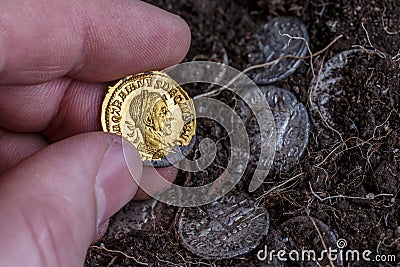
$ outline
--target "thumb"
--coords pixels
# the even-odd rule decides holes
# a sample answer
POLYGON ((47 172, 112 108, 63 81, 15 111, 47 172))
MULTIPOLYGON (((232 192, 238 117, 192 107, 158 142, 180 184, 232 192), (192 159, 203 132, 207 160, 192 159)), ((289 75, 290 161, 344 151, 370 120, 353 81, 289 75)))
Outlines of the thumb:
MULTIPOLYGON (((103 133, 90 133, 76 136, 51 145, 23 161, 0 178, 0 266, 74 266, 83 266, 87 248, 95 238, 98 228, 114 213, 129 201, 134 195, 138 188, 126 165, 122 149, 121 138, 103 133)), ((124 143, 124 151, 132 162, 130 164, 133 175, 140 178, 142 174, 142 163, 139 155, 133 147, 127 147, 124 143)))

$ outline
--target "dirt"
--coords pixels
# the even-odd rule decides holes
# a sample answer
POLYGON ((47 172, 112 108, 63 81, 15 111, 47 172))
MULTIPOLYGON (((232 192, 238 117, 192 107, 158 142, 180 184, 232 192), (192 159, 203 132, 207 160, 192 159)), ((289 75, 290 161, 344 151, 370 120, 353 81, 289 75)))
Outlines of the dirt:
MULTIPOLYGON (((257 248, 246 254, 227 260, 206 260, 191 253, 181 245, 175 224, 179 217, 179 210, 175 208, 155 209, 162 214, 162 220, 155 219, 153 230, 136 230, 126 225, 125 232, 117 233, 108 231, 105 236, 89 249, 85 266, 144 266, 136 261, 156 266, 319 266, 314 263, 295 261, 284 262, 276 260, 270 262, 257 260, 257 252, 266 246, 270 249, 314 249, 318 251, 336 240, 326 241, 328 236, 346 240, 345 250, 371 250, 370 258, 380 255, 396 255, 396 262, 368 262, 364 260, 343 260, 342 266, 396 266, 400 260, 400 203, 398 194, 400 185, 400 2, 387 0, 383 1, 366 0, 338 1, 263 0, 253 1, 218 1, 152 0, 148 2, 184 17, 192 30, 192 45, 185 61, 204 60, 223 62, 223 55, 227 54, 229 65, 240 70, 248 66, 248 52, 253 50, 252 40, 255 29, 276 16, 295 16, 306 25, 309 36, 309 47, 314 55, 310 58, 305 58, 296 72, 284 80, 272 84, 291 91, 309 110, 311 124, 309 141, 305 152, 297 165, 286 172, 272 170, 265 184, 251 196, 261 198, 261 203, 267 208, 270 215, 270 229, 257 248), (325 106, 332 116, 332 122, 324 121, 322 117, 311 113, 314 104, 309 101, 312 80, 317 77, 325 62, 342 51, 354 48, 369 50, 363 56, 352 58, 346 66, 334 73, 344 78, 336 83, 336 89, 342 92, 325 106), (311 224, 303 218, 315 219, 316 224, 311 224)), ((197 131, 198 142, 207 137, 217 141, 217 159, 206 172, 191 174, 180 172, 176 183, 188 185, 198 185, 207 183, 220 175, 229 158, 229 141, 226 137, 227 133, 218 123, 200 118, 197 131)), ((252 145, 251 161, 246 170, 245 178, 253 172, 257 161, 259 135, 256 124, 249 113, 241 114, 245 121, 252 145)), ((223 92, 215 98, 222 100, 232 107, 244 104, 227 92, 223 92)), ((234 190, 238 191, 247 190, 248 180, 243 178, 234 190)), ((193 96, 208 88, 199 87, 187 91, 193 96)), ((321 265, 338 266, 338 262, 321 261, 321 265)), ((199 156, 195 150, 191 156, 199 156)))

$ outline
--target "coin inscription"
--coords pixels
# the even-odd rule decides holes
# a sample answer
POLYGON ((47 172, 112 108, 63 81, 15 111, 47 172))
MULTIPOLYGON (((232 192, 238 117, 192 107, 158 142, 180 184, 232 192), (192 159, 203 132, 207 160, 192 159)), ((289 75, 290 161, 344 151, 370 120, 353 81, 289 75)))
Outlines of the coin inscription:
POLYGON ((163 72, 154 71, 128 76, 122 79, 109 89, 103 103, 101 120, 104 131, 121 135, 129 141, 137 148, 139 153, 144 161, 156 161, 165 160, 165 158, 178 149, 190 145, 195 133, 196 122, 195 117, 195 111, 192 99, 189 96, 173 79, 163 72))

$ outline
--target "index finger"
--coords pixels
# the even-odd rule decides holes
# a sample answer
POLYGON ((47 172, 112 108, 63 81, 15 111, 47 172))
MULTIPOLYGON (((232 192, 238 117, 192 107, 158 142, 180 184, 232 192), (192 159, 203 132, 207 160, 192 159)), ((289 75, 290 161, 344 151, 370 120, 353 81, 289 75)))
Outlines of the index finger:
POLYGON ((190 32, 186 23, 180 18, 158 8, 143 2, 134 0, 99 1, 100 0, 64 1, 39 0, 35 1, 8 0, 0 2, 0 84, 35 84, 47 81, 66 75, 80 80, 94 82, 110 81, 126 75, 140 71, 154 69, 161 69, 180 62, 186 54, 190 44, 190 32))

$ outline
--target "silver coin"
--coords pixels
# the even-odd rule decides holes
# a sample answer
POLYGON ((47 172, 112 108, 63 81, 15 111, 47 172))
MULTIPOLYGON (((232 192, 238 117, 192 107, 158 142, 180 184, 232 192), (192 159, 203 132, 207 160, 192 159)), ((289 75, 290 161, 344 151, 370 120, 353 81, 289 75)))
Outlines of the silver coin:
POLYGON ((293 94, 287 90, 271 86, 259 87, 265 96, 274 116, 276 129, 276 149, 274 163, 275 168, 282 171, 289 171, 300 159, 307 145, 309 136, 309 129, 310 127, 308 114, 303 104, 297 100, 293 94))
POLYGON ((319 126, 321 119, 331 127, 335 126, 333 115, 328 106, 329 102, 331 104, 336 101, 339 101, 346 93, 342 90, 337 90, 334 85, 345 77, 339 75, 337 71, 347 65, 351 57, 360 57, 363 53, 361 49, 353 49, 349 50, 343 51, 333 57, 325 63, 321 71, 311 83, 311 105, 310 110, 313 121, 316 126, 319 126))
POLYGON ((260 242, 263 236, 267 234, 269 226, 269 215, 267 211, 264 207, 258 207, 253 199, 243 192, 238 195, 230 193, 220 199, 210 204, 204 206, 192 208, 184 208, 181 213, 178 224, 178 233, 183 246, 196 255, 206 259, 225 259, 234 257, 248 252, 255 248, 260 242))
MULTIPOLYGON (((164 70, 179 84, 182 85, 182 81, 205 81, 203 80, 211 81, 215 84, 219 84, 223 78, 227 70, 226 68, 220 67, 218 73, 214 73, 215 69, 210 65, 214 62, 220 63, 224 65, 228 65, 229 61, 228 54, 226 50, 222 44, 217 42, 213 44, 211 51, 206 51, 207 56, 205 55, 199 55, 195 58, 190 63, 198 62, 198 64, 189 64, 184 68, 179 68, 179 71, 174 71, 174 66, 171 67, 164 70), (213 53, 212 51, 217 51, 213 53)), ((205 92, 203 88, 197 90, 192 86, 183 89, 187 90, 189 94, 193 93, 196 94, 205 92)), ((207 87, 212 87, 212 84, 207 84, 207 87)))
POLYGON ((147 199, 149 200, 135 201, 131 201, 115 215, 113 220, 109 226, 108 237, 116 239, 121 239, 127 234, 133 231, 142 231, 154 234, 162 234, 169 231, 176 215, 176 208, 165 204, 154 199, 147 199))
MULTIPOLYGON (((254 45, 248 56, 248 67, 251 66, 271 62, 279 58, 282 58, 289 55, 299 57, 305 56, 307 52, 307 45, 309 38, 307 30, 304 24, 298 19, 294 17, 276 17, 261 27, 254 36, 254 45)), ((301 62, 301 59, 293 58, 285 58, 273 64, 249 71, 248 74, 257 84, 269 84, 285 78, 292 74, 299 66, 301 62)))

